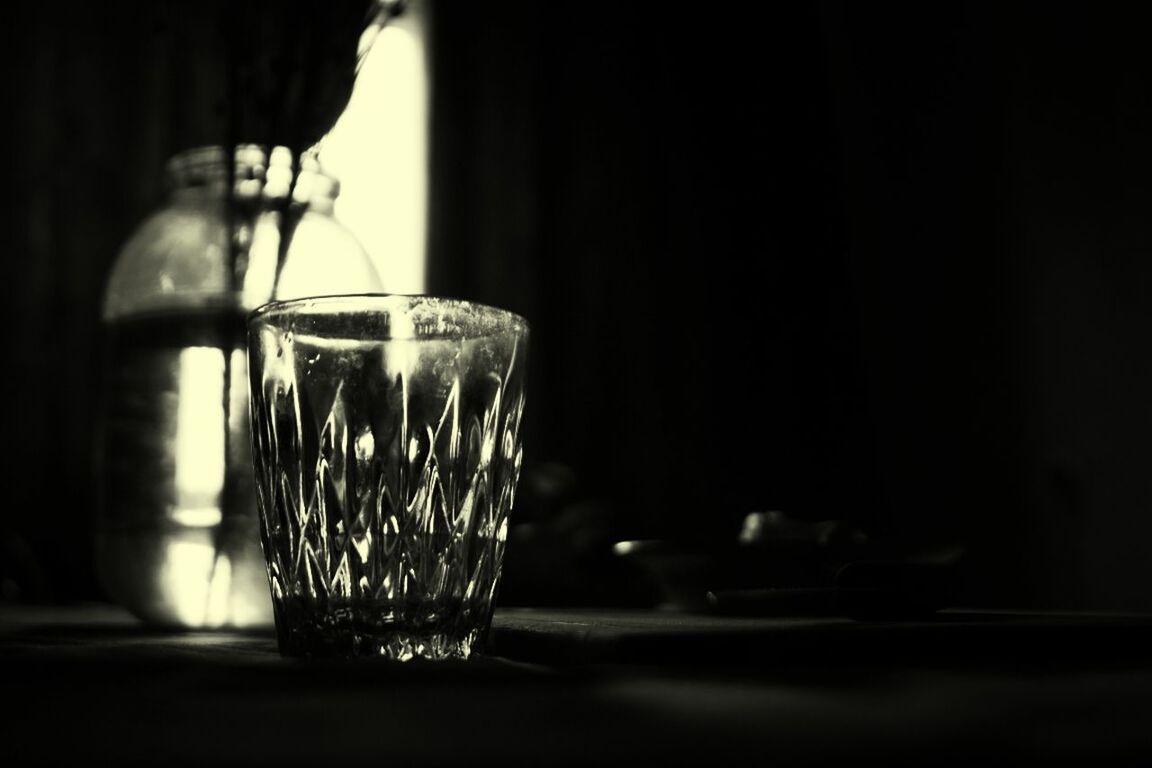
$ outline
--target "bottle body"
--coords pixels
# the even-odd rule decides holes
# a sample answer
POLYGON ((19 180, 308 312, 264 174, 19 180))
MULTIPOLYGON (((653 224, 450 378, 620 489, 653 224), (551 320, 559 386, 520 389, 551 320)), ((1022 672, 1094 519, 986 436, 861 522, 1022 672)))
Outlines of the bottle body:
POLYGON ((245 178, 250 193, 253 173, 237 173, 236 189, 228 189, 220 148, 205 148, 178 156, 172 199, 139 227, 120 252, 104 295, 105 371, 101 437, 101 501, 96 526, 96 568, 108 596, 151 624, 185 627, 271 625, 271 603, 259 540, 251 466, 244 316, 253 306, 286 293, 277 276, 324 274, 324 285, 297 278, 288 289, 301 295, 317 292, 375 292, 381 289, 370 261, 357 242, 324 213, 326 205, 297 201, 297 225, 289 229, 268 226, 288 214, 282 193, 246 195, 245 205, 237 205, 245 178), (248 280, 249 269, 263 269, 268 275, 248 280))
POLYGON ((251 482, 243 470, 249 461, 242 316, 234 307, 208 306, 122 317, 106 324, 106 380, 104 422, 103 506, 96 537, 97 569, 108 596, 150 623, 177 626, 246 626, 270 623, 271 617, 255 518, 251 482))

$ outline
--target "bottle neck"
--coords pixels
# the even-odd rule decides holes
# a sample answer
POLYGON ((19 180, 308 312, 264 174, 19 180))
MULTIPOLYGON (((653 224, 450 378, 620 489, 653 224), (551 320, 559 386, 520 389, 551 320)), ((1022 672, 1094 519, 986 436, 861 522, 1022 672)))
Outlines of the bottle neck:
POLYGON ((339 181, 322 170, 314 156, 305 153, 296 164, 291 151, 284 147, 274 147, 270 153, 257 144, 238 145, 232 153, 232 175, 230 180, 227 154, 222 146, 197 147, 177 154, 170 159, 166 168, 166 180, 170 197, 175 201, 199 202, 230 197, 235 200, 261 201, 273 205, 290 203, 318 213, 331 214, 339 191, 339 181), (227 194, 231 180, 231 195, 227 194))

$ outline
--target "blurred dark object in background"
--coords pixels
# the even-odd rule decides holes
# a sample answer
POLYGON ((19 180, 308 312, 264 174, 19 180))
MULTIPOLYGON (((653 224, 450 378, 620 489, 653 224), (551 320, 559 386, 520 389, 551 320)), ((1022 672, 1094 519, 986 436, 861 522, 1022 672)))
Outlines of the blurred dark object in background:
MULTIPOLYGON (((221 35, 224 54, 224 80, 220 82, 228 99, 222 118, 229 134, 215 139, 230 147, 242 142, 286 146, 296 154, 310 148, 324 137, 347 106, 355 80, 359 37, 378 12, 383 24, 395 2, 366 1, 332 3, 319 0, 247 0, 241 3, 226 3, 214 12, 221 35)), ((210 53, 211 37, 191 37, 202 56, 210 53)))
POLYGON ((542 464, 525 478, 518 500, 517 522, 511 526, 500 603, 511 606, 560 606, 583 605, 658 608, 679 612, 758 616, 842 616, 870 620, 923 619, 954 605, 963 571, 964 548, 959 545, 931 548, 895 537, 874 537, 844 520, 802 521, 777 510, 749 513, 727 538, 612 540, 621 515, 609 502, 585 497, 573 469, 561 464, 542 464))
MULTIPOLYGON (((809 523, 830 519, 925 550, 962 544, 966 573, 955 600, 963 604, 1114 609, 1152 609, 1152 514, 1151 302, 1152 72, 1140 23, 1119 10, 1010 6, 821 3, 773 8, 618 2, 576 17, 568 6, 516 0, 497 4, 432 3, 433 125, 429 290, 505 306, 528 317, 533 329, 522 520, 508 547, 509 574, 539 567, 599 568, 603 542, 643 539, 720 543, 750 511, 778 509, 809 523), (533 513, 529 478, 548 461, 570 466, 582 484, 570 501, 533 513)), ((157 172, 166 157, 215 122, 222 94, 208 88, 223 60, 196 55, 184 41, 190 29, 215 29, 232 4, 179 2, 126 6, 15 1, 1 32, 8 184, 19 192, 3 210, 7 257, 17 278, 3 281, 3 326, 13 330, 3 393, 15 459, 4 466, 4 525, 25 541, 52 599, 91 598, 89 454, 99 292, 117 246, 158 199, 157 172)), ((607 593, 583 577, 549 591, 509 578, 507 599, 598 603, 607 593)))
POLYGON ((616 542, 613 553, 642 571, 659 591, 659 606, 674 610, 729 615, 774 616, 844 615, 862 619, 924 619, 953 604, 963 555, 961 546, 935 550, 918 549, 916 543, 890 538, 873 538, 860 529, 841 520, 804 521, 775 510, 747 514, 740 532, 721 544, 709 546, 686 541, 648 540, 616 542))
POLYGON ((44 561, 39 557, 21 534, 0 527, 0 602, 24 602, 35 603, 46 602, 54 598, 49 586, 48 576, 44 571, 44 561))
POLYGON ((505 554, 504 574, 499 593, 499 604, 522 606, 562 606, 583 605, 648 607, 656 604, 660 596, 657 588, 636 565, 614 556, 613 547, 621 519, 628 516, 610 499, 588 495, 596 489, 582 480, 570 466, 553 462, 541 462, 523 472, 505 554))

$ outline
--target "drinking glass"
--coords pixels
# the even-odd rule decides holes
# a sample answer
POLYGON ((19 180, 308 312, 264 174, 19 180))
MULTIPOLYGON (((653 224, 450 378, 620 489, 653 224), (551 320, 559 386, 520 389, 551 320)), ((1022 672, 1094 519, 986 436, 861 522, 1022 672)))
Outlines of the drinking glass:
POLYGON ((524 319, 505 310, 460 300, 428 296, 360 295, 307 298, 267 304, 248 316, 248 344, 253 455, 261 533, 280 651, 287 656, 382 656, 398 660, 466 658, 483 651, 500 576, 508 524, 522 463, 521 426, 524 408, 528 326, 524 319))

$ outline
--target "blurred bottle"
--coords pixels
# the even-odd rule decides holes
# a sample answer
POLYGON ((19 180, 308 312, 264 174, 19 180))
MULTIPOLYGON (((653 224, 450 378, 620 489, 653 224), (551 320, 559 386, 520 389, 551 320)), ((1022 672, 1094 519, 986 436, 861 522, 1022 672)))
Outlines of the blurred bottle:
POLYGON ((250 459, 246 362, 243 318, 247 311, 270 299, 334 293, 382 291, 375 267, 355 238, 331 216, 339 186, 306 154, 297 166, 289 149, 242 145, 231 156, 220 146, 195 148, 175 155, 167 165, 169 200, 138 227, 119 252, 105 290, 103 316, 107 341, 100 480, 102 500, 96 526, 96 566, 107 595, 150 623, 179 626, 243 626, 271 624, 271 605, 259 542, 250 459))
MULTIPOLYGON (((333 216, 340 185, 317 162, 324 148, 349 175, 367 166, 380 174, 380 153, 405 154, 409 140, 384 146, 363 123, 378 105, 378 86, 360 90, 360 118, 349 119, 349 104, 370 50, 385 36, 378 34, 408 6, 404 0, 372 0, 334 4, 316 0, 253 0, 221 6, 212 23, 180 23, 172 31, 183 47, 196 53, 186 75, 203 82, 195 91, 219 93, 226 112, 198 109, 192 93, 188 129, 201 146, 178 153, 167 164, 169 199, 132 234, 119 253, 106 287, 103 315, 107 344, 96 547, 96 569, 109 596, 151 623, 179 626, 242 626, 272 623, 271 604, 259 541, 250 456, 244 314, 272 298, 398 290, 396 284, 383 285, 360 240, 333 216), (327 141, 337 123, 343 126, 335 142, 327 141)), ((375 195, 356 193, 371 217, 375 195)), ((410 75, 388 71, 393 86, 410 75)))

